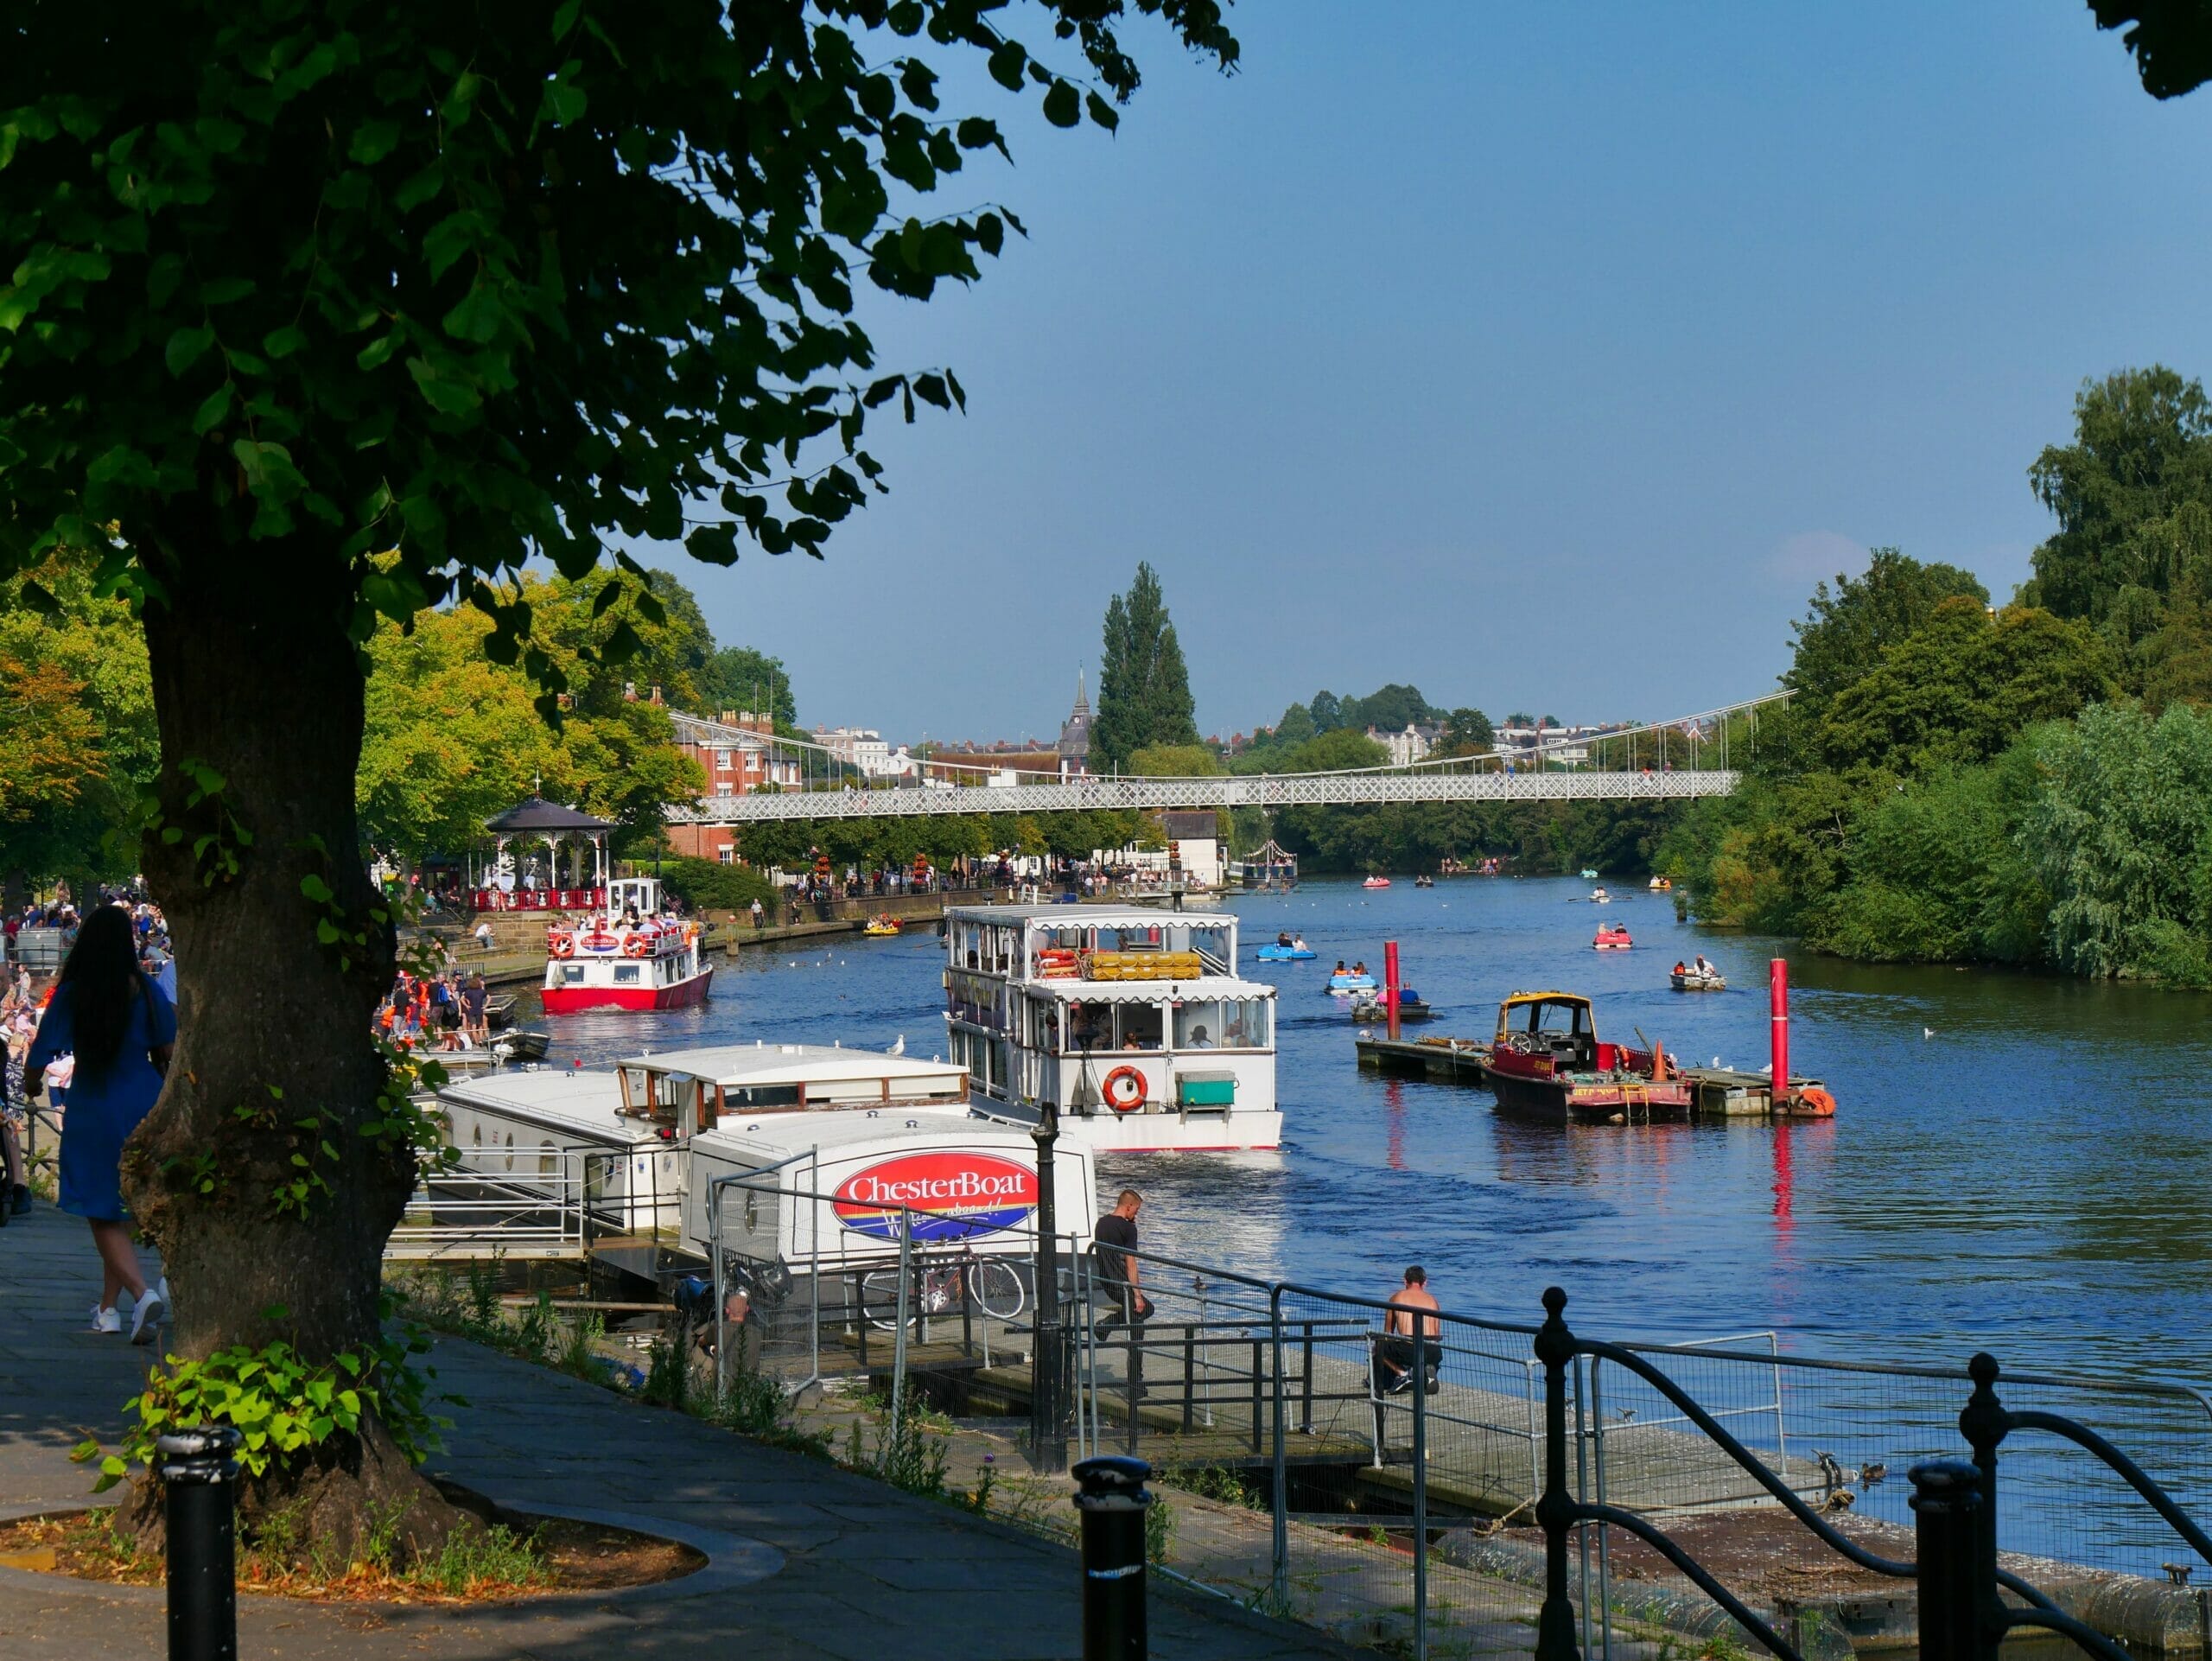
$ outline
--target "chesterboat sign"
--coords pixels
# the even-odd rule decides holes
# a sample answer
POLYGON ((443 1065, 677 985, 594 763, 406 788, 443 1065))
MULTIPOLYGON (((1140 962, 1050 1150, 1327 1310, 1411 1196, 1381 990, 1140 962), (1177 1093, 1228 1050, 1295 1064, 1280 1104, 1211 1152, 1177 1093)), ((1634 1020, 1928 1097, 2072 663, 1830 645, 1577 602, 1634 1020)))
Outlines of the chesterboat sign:
POLYGON ((914 1212, 912 1228, 916 1241, 970 1239, 1025 1224, 1037 1207, 1039 1191, 1034 1172, 1010 1160, 973 1151, 942 1151, 898 1156, 870 1165, 845 1180, 833 1196, 834 1212, 843 1227, 882 1240, 898 1239, 901 1206, 914 1212))

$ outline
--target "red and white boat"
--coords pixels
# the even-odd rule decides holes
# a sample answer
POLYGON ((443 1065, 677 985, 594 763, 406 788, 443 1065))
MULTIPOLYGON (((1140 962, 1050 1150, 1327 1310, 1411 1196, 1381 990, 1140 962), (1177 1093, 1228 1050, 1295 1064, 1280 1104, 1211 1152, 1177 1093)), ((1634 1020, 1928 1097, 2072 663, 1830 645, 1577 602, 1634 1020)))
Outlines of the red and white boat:
POLYGON ((605 1007, 639 1010, 670 1009, 700 1003, 707 998, 713 969, 705 963, 698 925, 660 916, 657 881, 649 878, 626 878, 607 883, 607 909, 573 922, 564 918, 548 926, 548 964, 542 995, 545 1012, 551 1015, 605 1007))

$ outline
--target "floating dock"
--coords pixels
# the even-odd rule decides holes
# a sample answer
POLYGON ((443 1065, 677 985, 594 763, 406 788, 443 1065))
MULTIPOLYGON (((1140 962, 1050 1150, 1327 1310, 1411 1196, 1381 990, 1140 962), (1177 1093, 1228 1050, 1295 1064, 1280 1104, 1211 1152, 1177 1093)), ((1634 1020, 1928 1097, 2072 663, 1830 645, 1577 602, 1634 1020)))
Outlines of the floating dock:
MULTIPOLYGON (((1355 1040, 1359 1066, 1389 1074, 1425 1078, 1435 1081, 1487 1087, 1488 1044, 1483 1041, 1440 1036, 1395 1040, 1373 1035, 1355 1040)), ((1694 1087, 1693 1113, 1699 1117, 1726 1118, 1775 1117, 1769 1075, 1721 1067, 1675 1065, 1674 1071, 1694 1087)), ((1793 1091, 1822 1087, 1819 1079, 1792 1074, 1790 1082, 1793 1091)))

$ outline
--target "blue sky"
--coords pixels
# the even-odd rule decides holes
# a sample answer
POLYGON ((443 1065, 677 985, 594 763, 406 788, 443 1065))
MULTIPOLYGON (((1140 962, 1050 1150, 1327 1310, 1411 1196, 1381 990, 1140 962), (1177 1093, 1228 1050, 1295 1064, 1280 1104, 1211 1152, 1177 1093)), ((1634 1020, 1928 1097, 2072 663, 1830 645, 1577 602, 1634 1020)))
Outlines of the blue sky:
POLYGON ((1586 720, 1667 716, 1770 689, 1812 583, 1881 543, 1967 566, 2005 596, 2049 525, 2025 480, 2039 447, 2065 439, 2082 379, 2149 360, 2212 374, 2212 92, 2161 105, 2080 2, 1517 6, 1459 0, 1247 0, 1231 14, 1245 53, 1232 79, 1179 59, 1159 30, 1129 30, 1148 78, 1117 133, 1057 130, 986 82, 951 85, 1007 127, 1016 159, 953 181, 942 206, 1001 200, 1030 227, 977 287, 921 305, 872 298, 866 316, 886 363, 957 369, 969 412, 875 433, 893 490, 839 531, 823 563, 750 554, 727 572, 678 563, 720 636, 782 655, 805 721, 874 725, 899 740, 1055 733, 1080 661, 1096 676, 1102 609, 1143 557, 1162 573, 1205 731, 1247 729, 1324 685, 1342 694, 1411 680, 1433 701, 1586 720))

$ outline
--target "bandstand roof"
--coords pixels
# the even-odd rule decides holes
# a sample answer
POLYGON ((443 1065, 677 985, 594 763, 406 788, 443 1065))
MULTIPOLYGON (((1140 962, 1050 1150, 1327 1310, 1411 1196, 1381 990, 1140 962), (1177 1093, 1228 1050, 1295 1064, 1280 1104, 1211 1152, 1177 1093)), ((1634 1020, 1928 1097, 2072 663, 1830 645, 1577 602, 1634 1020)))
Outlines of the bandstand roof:
POLYGON ((486 830, 499 836, 523 832, 567 831, 602 832, 617 828, 613 822, 534 796, 485 821, 486 830))

